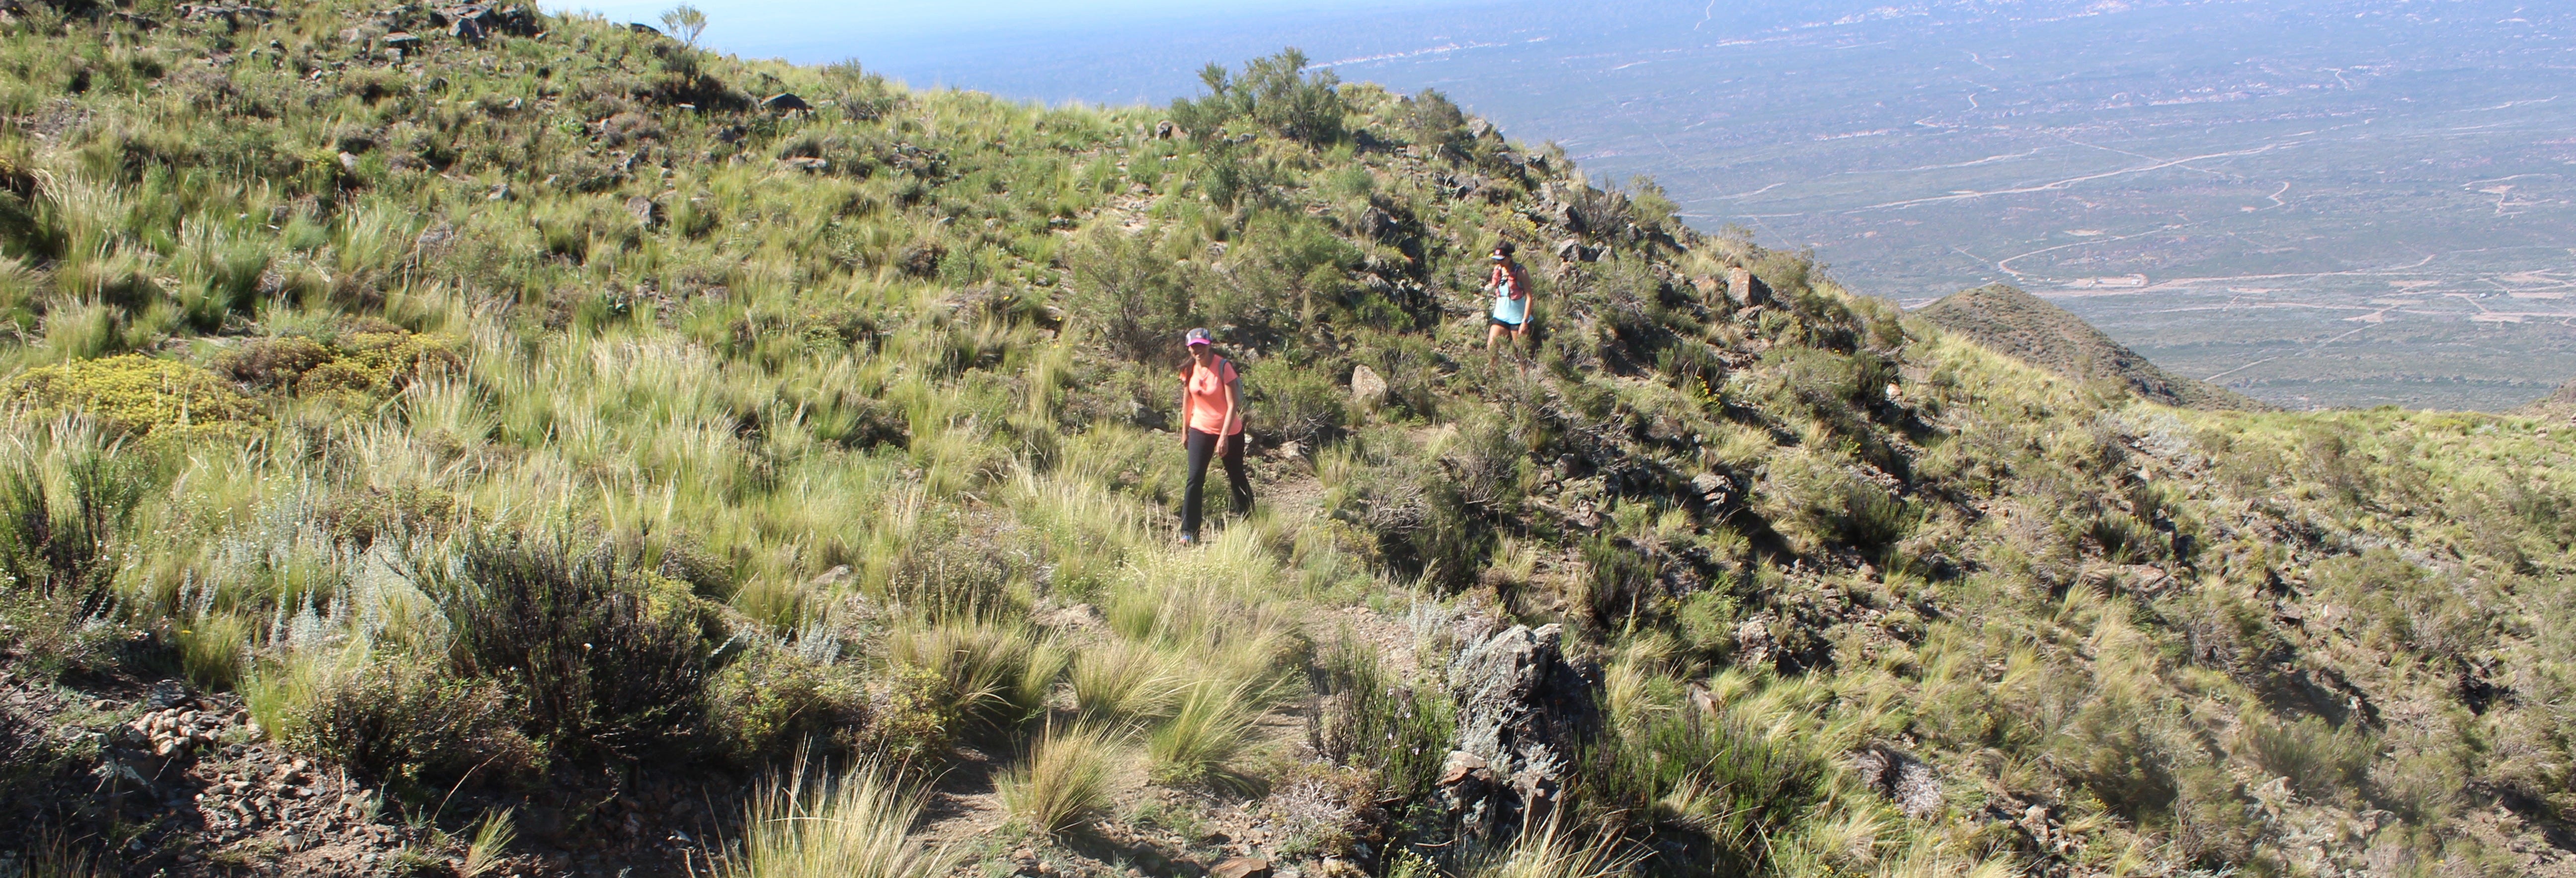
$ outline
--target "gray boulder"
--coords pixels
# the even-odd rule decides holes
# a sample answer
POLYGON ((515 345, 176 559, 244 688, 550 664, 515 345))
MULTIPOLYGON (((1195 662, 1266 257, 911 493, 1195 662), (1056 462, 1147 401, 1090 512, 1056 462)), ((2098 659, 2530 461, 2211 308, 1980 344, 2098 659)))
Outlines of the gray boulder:
POLYGON ((1354 403, 1364 408, 1375 409, 1387 399, 1389 387, 1385 379, 1365 364, 1354 367, 1350 382, 1350 389, 1354 403))
POLYGON ((1575 769, 1581 745, 1600 725, 1600 710, 1595 699, 1598 671, 1569 662, 1562 652, 1563 626, 1551 624, 1537 629, 1516 625, 1463 652, 1451 667, 1451 684, 1460 699, 1459 740, 1446 762, 1441 786, 1443 802, 1470 835, 1490 836, 1542 822, 1558 800, 1568 778, 1575 769))

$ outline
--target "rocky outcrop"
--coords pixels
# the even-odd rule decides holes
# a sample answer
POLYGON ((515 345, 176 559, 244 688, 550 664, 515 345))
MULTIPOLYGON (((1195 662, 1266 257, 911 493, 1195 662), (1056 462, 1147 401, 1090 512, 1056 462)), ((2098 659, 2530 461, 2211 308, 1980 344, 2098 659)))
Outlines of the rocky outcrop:
POLYGON ((1562 652, 1562 626, 1552 624, 1537 629, 1516 625, 1464 651, 1451 667, 1451 684, 1460 701, 1458 740, 1446 760, 1440 786, 1442 802, 1467 834, 1491 837, 1543 819, 1558 799, 1585 739, 1598 727, 1601 715, 1594 697, 1598 671, 1569 662, 1562 652))

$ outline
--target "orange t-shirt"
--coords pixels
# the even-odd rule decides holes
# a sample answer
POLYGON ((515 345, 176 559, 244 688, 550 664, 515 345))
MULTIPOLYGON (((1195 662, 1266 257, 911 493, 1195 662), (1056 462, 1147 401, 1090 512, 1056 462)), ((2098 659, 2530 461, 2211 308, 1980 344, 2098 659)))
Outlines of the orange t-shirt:
POLYGON ((1218 435, 1231 435, 1242 431, 1239 418, 1231 431, 1227 429, 1227 410, 1231 400, 1231 386, 1238 376, 1234 367, 1221 357, 1216 357, 1213 368, 1204 368, 1192 362, 1186 382, 1186 398, 1189 404, 1188 427, 1197 431, 1218 435))

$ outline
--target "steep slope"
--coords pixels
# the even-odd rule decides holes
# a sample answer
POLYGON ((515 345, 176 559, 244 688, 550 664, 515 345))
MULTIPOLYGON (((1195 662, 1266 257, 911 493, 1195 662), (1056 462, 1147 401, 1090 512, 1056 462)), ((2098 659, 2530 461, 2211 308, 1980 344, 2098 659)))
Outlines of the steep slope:
POLYGON ((2196 380, 2168 373, 2065 310, 2017 288, 1998 284, 1958 292, 1916 311, 1920 317, 1952 333, 2075 380, 2110 382, 2155 403, 2198 409, 2259 410, 2269 407, 2240 394, 2196 380))
POLYGON ((2559 386, 2550 394, 2517 410, 2516 414, 2543 419, 2558 420, 2576 417, 2576 381, 2559 386))
POLYGON ((1211 74, 1208 94, 1167 108, 1049 108, 890 84, 852 65, 812 69, 714 56, 632 26, 524 10, 17 3, 0 30, 0 353, 0 852, 0 872, 202 875, 842 875, 924 857, 878 874, 1242 874, 1574 874, 1576 861, 1646 875, 2568 874, 2570 838, 2576 437, 2524 418, 2375 411, 2294 414, 2178 409, 2044 371, 1842 290, 1804 258, 1686 229, 1651 183, 1605 191, 1556 151, 1514 143, 1443 99, 1336 82, 1290 54, 1211 74), (1215 328, 1249 385, 1258 509, 1177 546, 1176 338, 1215 328), (1525 362, 1485 351, 1484 252, 1505 240, 1530 256, 1537 338, 1525 362), (1757 274, 1770 296, 1729 297, 1731 269, 1757 274))

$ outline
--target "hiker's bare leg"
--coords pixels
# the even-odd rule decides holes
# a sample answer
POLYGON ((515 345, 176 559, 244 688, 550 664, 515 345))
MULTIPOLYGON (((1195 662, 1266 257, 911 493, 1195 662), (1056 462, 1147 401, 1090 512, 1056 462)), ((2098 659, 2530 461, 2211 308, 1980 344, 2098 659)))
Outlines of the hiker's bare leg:
POLYGON ((1497 343, 1505 339, 1508 333, 1504 327, 1498 324, 1489 323, 1489 331, 1485 346, 1489 356, 1489 361, 1497 358, 1499 354, 1497 343))

